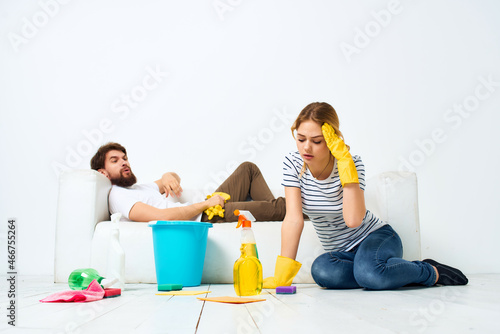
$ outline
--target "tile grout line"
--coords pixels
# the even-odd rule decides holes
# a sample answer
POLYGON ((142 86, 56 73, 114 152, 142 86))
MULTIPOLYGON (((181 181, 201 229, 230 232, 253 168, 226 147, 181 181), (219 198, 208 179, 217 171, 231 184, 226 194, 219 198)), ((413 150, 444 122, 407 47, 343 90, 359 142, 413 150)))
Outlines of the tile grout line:
MULTIPOLYGON (((198 329, 199 323, 200 323, 204 308, 206 301, 203 301, 203 303, 202 307, 200 311, 200 313, 197 324, 196 323, 195 334, 196 334, 198 329)), ((207 291, 210 291, 211 284, 209 284, 207 288, 207 291)), ((208 293, 206 293, 205 296, 206 299, 208 297, 208 293)))
MULTIPOLYGON (((145 319, 134 328, 135 331, 137 331, 137 329, 145 323, 154 316, 152 315, 154 314, 150 314, 148 318, 145 319)), ((169 296, 169 298, 161 303, 156 309, 157 310, 161 308, 163 304, 165 304, 172 300, 174 296, 172 295, 173 296, 169 296)))
POLYGON ((252 320, 252 321, 255 325, 255 326, 259 333, 262 333, 258 325, 255 321, 255 320, 252 315, 248 308, 248 307, 245 303, 244 305, 249 315, 252 320))

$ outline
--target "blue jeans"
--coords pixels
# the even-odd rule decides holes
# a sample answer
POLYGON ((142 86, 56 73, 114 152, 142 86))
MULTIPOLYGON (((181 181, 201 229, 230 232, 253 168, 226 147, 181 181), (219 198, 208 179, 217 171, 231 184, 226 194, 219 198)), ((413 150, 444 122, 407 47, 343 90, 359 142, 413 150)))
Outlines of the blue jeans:
POLYGON ((395 289, 412 283, 433 286, 437 278, 434 268, 430 264, 420 261, 408 261, 402 259, 403 250, 401 240, 397 233, 389 225, 385 225, 371 233, 354 249, 348 252, 327 252, 316 258, 311 268, 311 273, 315 281, 319 286, 332 289, 365 288, 375 290, 395 289))

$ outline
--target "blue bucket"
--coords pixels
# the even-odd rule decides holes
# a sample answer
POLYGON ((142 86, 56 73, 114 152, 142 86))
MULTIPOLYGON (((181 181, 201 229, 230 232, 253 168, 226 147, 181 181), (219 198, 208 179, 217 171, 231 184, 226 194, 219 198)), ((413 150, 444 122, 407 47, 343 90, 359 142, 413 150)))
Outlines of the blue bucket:
POLYGON ((199 286, 201 282, 208 235, 208 229, 212 227, 211 223, 188 221, 159 221, 148 224, 152 227, 157 284, 181 284, 186 287, 193 286, 199 286))

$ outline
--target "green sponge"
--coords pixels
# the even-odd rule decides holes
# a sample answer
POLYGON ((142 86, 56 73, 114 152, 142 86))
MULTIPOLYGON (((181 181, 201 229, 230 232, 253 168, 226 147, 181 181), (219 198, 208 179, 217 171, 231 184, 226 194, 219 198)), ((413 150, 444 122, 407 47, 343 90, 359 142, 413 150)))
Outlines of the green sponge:
POLYGON ((178 290, 182 290, 183 286, 182 284, 159 284, 158 287, 158 291, 167 291, 178 290))

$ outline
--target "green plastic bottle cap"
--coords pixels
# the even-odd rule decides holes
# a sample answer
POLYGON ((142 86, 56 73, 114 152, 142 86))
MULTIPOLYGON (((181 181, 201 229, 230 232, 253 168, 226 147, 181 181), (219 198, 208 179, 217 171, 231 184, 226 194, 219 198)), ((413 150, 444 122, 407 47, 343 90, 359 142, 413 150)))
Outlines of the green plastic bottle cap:
POLYGON ((182 290, 183 286, 182 284, 159 284, 158 287, 158 291, 167 291, 178 290, 182 290))

